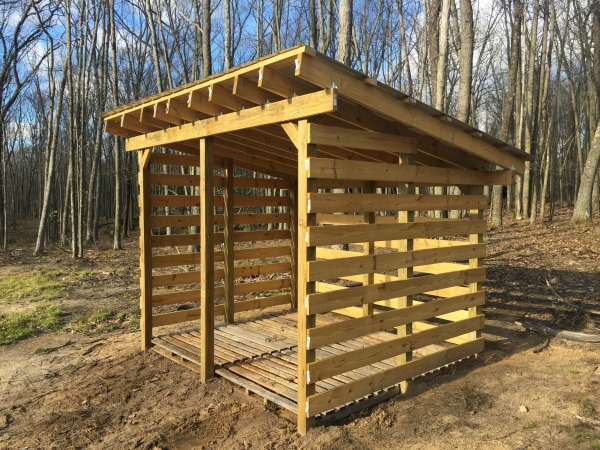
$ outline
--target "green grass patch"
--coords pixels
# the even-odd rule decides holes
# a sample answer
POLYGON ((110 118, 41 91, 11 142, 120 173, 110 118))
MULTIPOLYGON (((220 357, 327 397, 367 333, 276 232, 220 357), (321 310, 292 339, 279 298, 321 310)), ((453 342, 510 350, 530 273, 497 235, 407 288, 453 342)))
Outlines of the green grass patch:
POLYGON ((49 304, 41 304, 36 307, 34 311, 30 312, 17 312, 4 314, 0 314, 0 345, 8 345, 36 334, 43 331, 50 331, 58 329, 60 325, 59 319, 62 312, 57 306, 49 304))
POLYGON ((85 334, 100 334, 110 332, 119 329, 128 329, 132 331, 139 331, 139 314, 128 311, 123 311, 119 312, 116 308, 104 308, 83 315, 76 318, 66 325, 65 329, 72 332, 77 332, 85 334))
POLYGON ((528 429, 532 429, 536 427, 536 424, 534 422, 530 421, 525 421, 523 424, 523 429, 530 430, 528 429))
POLYGON ((581 398, 578 406, 580 411, 582 415, 589 416, 593 415, 595 411, 595 408, 590 398, 586 397, 582 397, 584 398, 581 398))
POLYGON ((575 439, 577 443, 582 443, 600 440, 600 436, 594 433, 580 433, 575 436, 575 439))
POLYGON ((55 270, 35 270, 28 272, 22 272, 10 271, 0 282, 0 299, 9 303, 21 300, 40 301, 45 301, 54 300, 61 297, 65 291, 64 282, 60 279, 65 276, 65 271, 55 270))

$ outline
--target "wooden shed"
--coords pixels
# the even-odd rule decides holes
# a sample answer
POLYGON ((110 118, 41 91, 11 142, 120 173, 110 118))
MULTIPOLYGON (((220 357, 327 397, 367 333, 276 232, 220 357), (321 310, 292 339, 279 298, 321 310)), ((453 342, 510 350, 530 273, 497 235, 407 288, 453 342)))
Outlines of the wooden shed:
POLYGON ((296 414, 299 433, 304 433, 321 420, 338 417, 393 395, 415 377, 476 354, 484 350, 481 282, 485 280, 483 236, 486 230, 484 186, 510 184, 515 173, 522 173, 528 155, 302 45, 198 81, 106 112, 105 132, 126 138, 126 151, 138 151, 141 266, 141 321, 142 349, 152 349, 200 373, 202 383, 218 374, 296 414))

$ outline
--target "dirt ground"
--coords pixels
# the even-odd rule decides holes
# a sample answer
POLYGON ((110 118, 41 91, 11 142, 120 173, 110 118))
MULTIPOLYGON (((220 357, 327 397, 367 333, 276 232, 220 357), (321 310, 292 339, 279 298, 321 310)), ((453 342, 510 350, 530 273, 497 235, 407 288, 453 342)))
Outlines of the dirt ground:
MULTIPOLYGON (((409 391, 340 423, 311 430, 305 437, 273 406, 220 378, 201 386, 197 374, 152 352, 139 352, 139 334, 120 327, 117 331, 84 334, 64 328, 0 347, 0 448, 21 449, 199 449, 204 448, 241 449, 396 449, 544 449, 551 448, 600 449, 600 344, 586 344, 556 339, 547 342, 543 335, 520 328, 515 321, 600 334, 600 315, 580 311, 569 303, 600 311, 600 223, 572 227, 568 222, 568 211, 562 211, 554 222, 532 227, 524 223, 507 223, 504 229, 488 233, 486 330, 486 351, 476 358, 410 382, 409 391)), ((66 268, 80 275, 65 278, 66 291, 57 302, 64 311, 64 324, 81 312, 108 307, 129 308, 138 295, 137 266, 138 251, 136 238, 126 239, 124 252, 111 251, 107 241, 86 252, 86 258, 73 262, 64 248, 51 248, 45 257, 31 258, 31 245, 15 243, 8 255, 0 255, 0 278, 48 267, 66 268)))

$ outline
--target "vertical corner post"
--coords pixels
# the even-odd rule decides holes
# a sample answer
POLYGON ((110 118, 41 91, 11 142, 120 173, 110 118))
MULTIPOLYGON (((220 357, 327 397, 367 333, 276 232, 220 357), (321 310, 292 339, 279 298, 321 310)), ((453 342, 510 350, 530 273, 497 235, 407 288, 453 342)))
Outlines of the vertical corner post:
MULTIPOLYGON (((484 209, 474 209, 469 211, 469 216, 470 220, 478 220, 476 221, 484 220, 484 209)), ((478 234, 469 234, 469 240, 470 244, 480 244, 484 243, 484 235, 480 233, 478 234)), ((475 317, 481 314, 483 310, 481 306, 476 306, 468 309, 468 317, 475 317)), ((469 268, 472 269, 482 267, 482 258, 471 258, 469 261, 469 268)), ((481 290, 481 283, 477 282, 469 283, 469 292, 472 293, 477 292, 481 290)), ((483 195, 484 191, 484 186, 473 186, 471 189, 471 194, 476 195, 483 195)), ((481 337, 481 330, 471 331, 468 335, 470 341, 481 337)))
MULTIPOLYGON (((398 211, 397 218, 397 223, 410 223, 414 222, 414 211, 398 211)), ((411 195, 415 193, 414 183, 401 183, 398 187, 398 195, 411 195)), ((407 252, 413 250, 413 239, 404 239, 398 241, 398 252, 407 252)), ((398 275, 399 279, 408 279, 413 277, 413 267, 407 267, 398 269, 398 275)), ((413 330, 412 323, 408 323, 397 328, 398 336, 406 336, 412 334, 413 330)), ((404 165, 414 165, 414 154, 399 154, 399 164, 404 165)), ((412 296, 399 297, 397 307, 400 309, 412 306, 412 296)), ((407 352, 397 357, 397 365, 405 364, 412 360, 412 352, 407 352)), ((408 389, 408 380, 400 382, 400 389, 402 393, 406 393, 408 389)))
POLYGON ((297 285, 298 307, 298 401, 297 423, 298 431, 303 436, 314 424, 314 417, 309 417, 306 410, 307 398, 316 393, 314 381, 310 382, 307 371, 308 364, 315 361, 315 349, 309 349, 307 342, 307 330, 316 326, 316 315, 308 313, 305 298, 316 291, 316 282, 307 282, 307 262, 316 260, 316 246, 309 247, 307 239, 310 228, 317 225, 316 214, 308 212, 308 193, 317 191, 315 180, 308 179, 308 169, 306 163, 312 157, 316 156, 316 145, 307 143, 308 139, 308 124, 307 120, 300 120, 298 126, 298 184, 297 243, 298 247, 297 258, 297 285))
POLYGON ((146 350, 151 347, 152 335, 152 250, 151 241, 152 231, 150 223, 151 208, 150 205, 150 198, 151 190, 149 177, 150 173, 150 167, 149 163, 152 150, 147 149, 142 151, 138 152, 138 160, 139 166, 138 179, 139 189, 138 202, 140 213, 139 221, 140 231, 140 305, 141 315, 140 319, 141 341, 141 349, 146 350))
POLYGON ((224 158, 224 187, 223 191, 224 203, 224 245, 223 249, 224 255, 224 288, 225 292, 224 311, 224 318, 226 323, 234 323, 234 224, 234 170, 233 159, 229 158, 224 158))
POLYGON ((205 383, 214 376, 214 179, 214 146, 212 138, 200 139, 200 238, 201 244, 200 277, 201 340, 201 356, 200 360, 201 370, 201 382, 205 383))

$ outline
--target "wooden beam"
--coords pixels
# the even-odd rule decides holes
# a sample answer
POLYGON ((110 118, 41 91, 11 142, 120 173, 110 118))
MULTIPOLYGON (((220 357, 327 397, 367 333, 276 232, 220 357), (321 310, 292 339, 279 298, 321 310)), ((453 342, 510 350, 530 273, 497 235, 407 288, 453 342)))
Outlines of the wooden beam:
POLYGON ((347 128, 334 127, 315 124, 310 124, 309 129, 309 143, 320 145, 328 145, 336 147, 345 147, 358 149, 366 151, 380 151, 396 153, 416 153, 416 149, 418 142, 417 138, 412 138, 347 128))
MULTIPOLYGON (((471 209, 469 213, 469 218, 474 221, 483 220, 485 207, 471 209)), ((474 233, 469 235, 469 242, 472 244, 484 244, 484 233, 474 233)), ((481 304, 468 308, 468 313, 469 317, 474 317, 477 315, 482 314, 483 308, 481 304)), ((469 267, 474 269, 482 267, 483 263, 483 258, 469 258, 469 267)), ((481 282, 474 282, 469 284, 469 292, 478 292, 481 288, 481 282)), ((475 340, 481 338, 481 330, 477 330, 469 334, 469 340, 475 340)), ((483 186, 476 186, 471 189, 472 192, 478 194, 483 194, 484 190, 483 186)))
POLYGON ((233 217, 234 215, 234 166, 232 158, 225 158, 223 199, 224 201, 224 227, 223 231, 224 237, 224 245, 223 249, 224 255, 224 286, 225 290, 224 309, 224 319, 226 323, 234 323, 234 225, 233 217))
POLYGON ((152 230, 150 224, 150 219, 151 209, 149 204, 151 191, 151 185, 149 181, 150 168, 146 162, 150 159, 151 149, 147 149, 138 154, 139 170, 138 178, 139 188, 139 196, 138 201, 140 212, 139 211, 140 239, 140 267, 141 271, 140 278, 140 303, 141 315, 140 319, 141 339, 141 349, 145 350, 151 347, 152 335, 152 249, 151 241, 152 230))
POLYGON ((222 112, 222 108, 214 103, 209 103, 208 96, 204 95, 203 90, 199 89, 191 92, 188 97, 187 104, 189 109, 211 116, 219 116, 222 112))
POLYGON ((234 83, 232 93, 236 96, 259 105, 262 105, 268 102, 270 96, 278 100, 280 96, 275 96, 257 87, 256 83, 252 82, 245 77, 237 74, 234 79, 234 83))
MULTIPOLYGON (((368 258, 375 258, 375 242, 368 241, 363 243, 363 255, 368 258)), ((362 280, 363 286, 374 284, 374 276, 373 272, 363 272, 362 280)), ((374 181, 366 181, 363 189, 363 193, 358 195, 374 195, 374 181)), ((367 224, 375 224, 375 215, 373 211, 368 211, 363 214, 364 222, 367 224)), ((362 310, 363 316, 366 317, 373 314, 373 304, 370 303, 362 306, 362 310)), ((312 205, 312 198, 311 200, 311 207, 312 205)))
POLYGON ((253 102, 249 102, 233 95, 231 91, 224 87, 218 84, 214 84, 208 87, 208 101, 217 104, 229 110, 235 111, 246 108, 256 106, 253 102))
POLYGON ((318 55, 311 56, 304 54, 294 73, 300 78, 323 88, 329 88, 333 82, 339 91, 341 96, 349 100, 371 109, 376 105, 376 112, 392 120, 399 122, 421 134, 429 136, 449 146, 462 149, 483 159, 494 163, 507 169, 515 169, 520 175, 524 171, 524 161, 503 151, 496 147, 428 114, 424 111, 406 104, 383 90, 369 86, 357 78, 354 74, 318 55))
POLYGON ((296 147, 298 150, 298 126, 296 123, 290 122, 286 122, 288 123, 282 123, 281 126, 289 138, 290 140, 296 147))
POLYGON ((200 280, 201 291, 200 295, 201 321, 201 382, 205 383, 214 376, 214 262, 214 190, 213 186, 214 168, 214 149, 212 138, 200 139, 200 174, 201 178, 200 189, 201 217, 200 221, 201 237, 200 280))
POLYGON ((174 115, 169 115, 166 110, 168 105, 165 103, 158 102, 153 105, 154 110, 153 111, 153 116, 154 118, 170 124, 178 126, 184 123, 184 120, 174 115))
POLYGON ((331 89, 300 96, 292 100, 285 100, 230 113, 224 115, 195 122, 130 138, 126 141, 126 149, 130 151, 177 142, 207 137, 214 135, 243 129, 295 120, 334 111, 337 106, 335 89, 331 89))
POLYGON ((372 181, 393 182, 414 182, 431 183, 438 186, 447 185, 477 185, 512 184, 514 172, 509 170, 499 171, 484 171, 442 168, 438 167, 404 166, 386 163, 375 163, 359 161, 349 161, 319 158, 310 158, 310 178, 318 178, 352 180, 363 180, 367 173, 372 181))
POLYGON ((298 275, 297 279, 298 311, 298 337, 297 412, 297 427, 300 434, 305 435, 310 427, 314 425, 315 419, 306 413, 307 398, 316 393, 316 384, 309 382, 307 370, 309 364, 316 360, 315 351, 308 348, 307 341, 307 330, 316 326, 316 316, 307 312, 305 300, 310 295, 316 292, 316 284, 306 279, 307 267, 307 262, 316 260, 316 248, 308 243, 305 237, 310 227, 316 226, 316 214, 309 213, 307 209, 308 199, 308 193, 317 190, 314 181, 308 178, 308 172, 304 163, 307 159, 316 154, 316 146, 307 143, 308 125, 307 120, 301 120, 298 125, 298 211, 297 215, 298 227, 297 243, 298 247, 297 266, 298 275))
POLYGON ((394 223, 366 224, 328 227, 320 227, 312 226, 308 228, 308 243, 312 246, 318 246, 364 242, 366 237, 374 241, 398 240, 420 238, 432 238, 436 237, 464 235, 476 233, 484 233, 486 229, 486 222, 482 220, 446 219, 442 221, 406 223, 394 223))
POLYGON ((314 90, 314 88, 304 83, 293 77, 289 77, 267 66, 262 66, 259 71, 258 86, 261 88, 285 98, 289 98, 306 94, 314 90))
POLYGON ((188 105, 178 100, 172 98, 168 100, 166 107, 166 114, 185 120, 189 122, 194 122, 200 118, 199 114, 195 111, 189 108, 188 105))
MULTIPOLYGON (((414 223, 415 216, 413 211, 403 208, 399 208, 396 217, 396 222, 400 224, 407 224, 414 223)), ((406 295, 392 300, 392 306, 396 306, 396 309, 403 309, 413 306, 413 300, 412 295, 406 295)), ((397 245, 398 253, 409 253, 414 251, 413 240, 412 238, 398 240, 397 245)), ((409 197, 415 195, 415 190, 414 183, 400 183, 398 190, 399 197, 409 197)), ((407 339, 413 332, 413 323, 406 323, 396 328, 398 336, 407 339)), ((400 267, 397 272, 399 280, 408 280, 413 278, 414 267, 400 267)), ((414 154, 402 154, 399 158, 399 164, 402 166, 409 166, 414 165, 414 154)), ((413 359, 412 351, 407 351, 396 358, 397 365, 404 365, 413 359)), ((401 381, 399 386, 402 393, 406 393, 408 388, 408 379, 401 381)), ((488 201, 484 197, 483 202, 488 201)))

